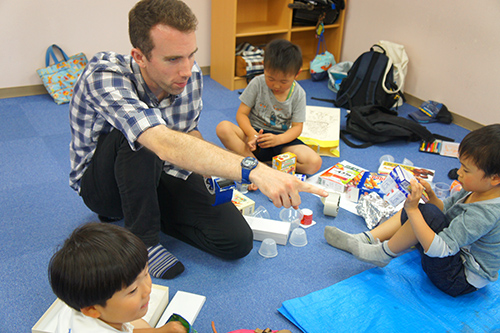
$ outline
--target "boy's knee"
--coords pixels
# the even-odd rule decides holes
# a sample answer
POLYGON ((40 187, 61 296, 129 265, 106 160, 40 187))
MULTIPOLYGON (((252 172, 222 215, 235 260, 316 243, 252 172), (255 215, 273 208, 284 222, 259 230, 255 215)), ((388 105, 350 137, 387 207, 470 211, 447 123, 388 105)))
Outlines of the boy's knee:
POLYGON ((307 174, 311 175, 317 173, 320 169, 322 165, 322 160, 320 156, 316 154, 315 153, 314 157, 307 161, 303 166, 303 170, 301 170, 301 173, 307 174))
POLYGON ((223 121, 219 123, 216 128, 216 133, 219 138, 227 136, 230 131, 230 130, 232 123, 228 121, 223 121))

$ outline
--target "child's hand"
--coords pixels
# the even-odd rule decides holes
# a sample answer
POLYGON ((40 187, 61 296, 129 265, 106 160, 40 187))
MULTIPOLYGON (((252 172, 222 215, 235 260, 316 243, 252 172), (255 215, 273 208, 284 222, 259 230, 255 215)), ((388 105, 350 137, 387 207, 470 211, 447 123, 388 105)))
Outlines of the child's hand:
POLYGON ((416 177, 419 182, 424 188, 426 193, 429 195, 433 192, 431 185, 425 180, 419 177, 416 177))
POLYGON ((171 333, 187 333, 187 329, 183 326, 181 322, 177 321, 170 321, 157 330, 158 332, 171 333))
POLYGON ((250 151, 255 151, 257 147, 257 141, 260 136, 263 132, 263 129, 262 129, 254 136, 249 138, 247 142, 247 144, 249 147, 250 151))
POLYGON ((260 134, 258 138, 257 139, 257 144, 262 148, 269 148, 277 146, 281 143, 278 136, 274 134, 268 133, 264 133, 266 134, 260 134))
POLYGON ((414 209, 418 209, 419 200, 421 199, 424 190, 424 186, 417 181, 416 179, 412 179, 410 183, 411 185, 411 190, 404 204, 404 207, 406 211, 414 209))

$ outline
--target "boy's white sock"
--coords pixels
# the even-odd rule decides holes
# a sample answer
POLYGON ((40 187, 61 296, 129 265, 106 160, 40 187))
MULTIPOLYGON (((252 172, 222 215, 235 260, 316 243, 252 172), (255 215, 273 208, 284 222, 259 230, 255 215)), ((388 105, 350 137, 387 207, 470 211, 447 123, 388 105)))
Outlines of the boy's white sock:
POLYGON ((326 226, 324 232, 324 236, 328 243, 332 246, 347 252, 352 253, 352 249, 351 249, 348 241, 354 242, 359 242, 365 244, 371 244, 376 242, 370 232, 366 232, 355 234, 350 234, 343 231, 335 227, 326 226))

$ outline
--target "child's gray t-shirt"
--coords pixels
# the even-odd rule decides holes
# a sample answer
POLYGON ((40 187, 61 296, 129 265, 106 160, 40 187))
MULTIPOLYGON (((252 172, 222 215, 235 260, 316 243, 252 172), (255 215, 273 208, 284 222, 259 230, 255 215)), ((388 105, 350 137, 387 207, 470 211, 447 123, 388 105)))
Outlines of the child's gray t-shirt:
POLYGON ((240 97, 240 100, 246 105, 251 108, 249 119, 253 127, 259 130, 261 129, 282 133, 286 131, 290 128, 292 122, 304 123, 306 114, 306 94, 302 87, 296 82, 291 95, 286 101, 280 102, 276 99, 271 89, 266 86, 264 74, 252 79, 240 97))

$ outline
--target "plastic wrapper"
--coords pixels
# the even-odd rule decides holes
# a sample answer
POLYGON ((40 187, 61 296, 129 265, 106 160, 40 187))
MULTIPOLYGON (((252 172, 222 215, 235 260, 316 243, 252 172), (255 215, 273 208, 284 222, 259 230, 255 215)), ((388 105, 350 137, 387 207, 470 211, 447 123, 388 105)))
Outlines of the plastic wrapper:
POLYGON ((395 208, 384 200, 377 194, 373 192, 367 195, 361 197, 356 206, 356 209, 359 215, 364 218, 367 226, 370 230, 377 226, 377 225, 391 217, 396 212, 395 208))

